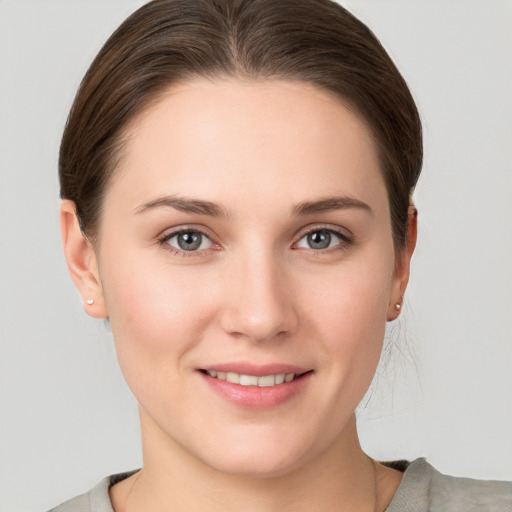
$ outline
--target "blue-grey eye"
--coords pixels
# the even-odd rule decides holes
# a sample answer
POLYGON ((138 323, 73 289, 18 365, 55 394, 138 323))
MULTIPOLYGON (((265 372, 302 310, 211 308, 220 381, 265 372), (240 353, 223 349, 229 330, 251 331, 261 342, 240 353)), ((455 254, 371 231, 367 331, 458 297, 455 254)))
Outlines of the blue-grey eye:
POLYGON ((211 240, 205 235, 197 231, 191 231, 182 231, 170 237, 167 241, 168 244, 178 249, 185 251, 195 251, 207 249, 212 245, 211 240))
POLYGON ((338 245, 343 241, 341 236, 331 230, 323 229, 318 229, 320 230, 313 231, 303 236, 298 243, 297 247, 317 250, 321 250, 329 248, 338 245))

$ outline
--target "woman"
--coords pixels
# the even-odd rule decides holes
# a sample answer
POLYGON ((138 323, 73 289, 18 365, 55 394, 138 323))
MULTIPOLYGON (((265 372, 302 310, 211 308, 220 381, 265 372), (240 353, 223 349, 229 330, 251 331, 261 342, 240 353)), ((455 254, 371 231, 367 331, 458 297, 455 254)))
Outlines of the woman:
POLYGON ((395 320, 401 312, 416 240, 417 213, 411 198, 422 164, 421 126, 417 109, 402 77, 371 32, 340 6, 328 1, 214 1, 156 0, 133 14, 111 37, 93 63, 80 88, 63 137, 60 158, 62 237, 69 270, 90 316, 109 319, 122 372, 139 403, 144 461, 141 471, 109 477, 89 493, 54 509, 103 511, 160 510, 431 510, 503 510, 512 505, 512 486, 498 482, 477 482, 443 476, 423 460, 381 464, 367 457, 359 445, 353 412, 370 384, 380 356, 386 323, 395 320))

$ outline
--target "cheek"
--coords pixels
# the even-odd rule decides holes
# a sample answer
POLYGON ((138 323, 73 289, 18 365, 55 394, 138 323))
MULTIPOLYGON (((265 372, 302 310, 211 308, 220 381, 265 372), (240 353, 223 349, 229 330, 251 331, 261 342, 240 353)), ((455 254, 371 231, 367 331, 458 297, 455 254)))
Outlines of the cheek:
POLYGON ((336 337, 337 333, 345 333, 344 340, 348 342, 353 340, 355 344, 362 339, 363 333, 380 332, 384 330, 391 289, 391 265, 377 263, 373 265, 350 265, 340 270, 336 270, 324 278, 320 286, 315 286, 315 280, 304 283, 304 291, 309 291, 305 296, 310 308, 314 308, 312 317, 321 321, 322 331, 330 332, 336 337))
POLYGON ((135 381, 150 380, 168 374, 166 378, 178 378, 185 367, 185 356, 195 345, 199 344, 205 333, 205 326, 209 324, 214 313, 212 287, 205 287, 203 282, 208 282, 201 272, 185 266, 176 268, 138 258, 131 261, 117 261, 109 268, 103 268, 106 279, 103 283, 106 302, 120 366, 130 387, 138 386, 135 381))
POLYGON ((312 281, 307 287, 311 292, 305 296, 310 310, 308 317, 310 322, 309 330, 322 344, 322 362, 335 368, 333 378, 338 379, 337 385, 341 385, 338 377, 343 376, 343 385, 356 386, 363 394, 370 383, 379 360, 385 333, 386 320, 392 281, 392 261, 381 261, 377 258, 370 264, 362 265, 348 265, 343 269, 332 274, 323 290, 319 287, 314 287, 312 281))

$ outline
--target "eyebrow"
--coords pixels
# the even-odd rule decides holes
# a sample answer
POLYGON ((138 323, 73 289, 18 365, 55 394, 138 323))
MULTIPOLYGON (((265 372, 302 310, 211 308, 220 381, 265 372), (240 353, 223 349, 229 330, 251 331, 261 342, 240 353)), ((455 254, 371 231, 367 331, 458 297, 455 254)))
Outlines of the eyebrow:
POLYGON ((314 201, 310 201, 302 202, 296 205, 293 210, 293 215, 302 216, 311 215, 316 213, 325 212, 348 209, 359 209, 372 214, 373 212, 370 206, 366 203, 357 199, 346 196, 337 196, 324 198, 314 201))
MULTIPOLYGON (((231 216, 229 211, 223 207, 212 202, 197 199, 172 196, 163 196, 143 204, 135 209, 135 214, 140 214, 152 209, 161 208, 170 208, 187 213, 191 213, 215 217, 229 218, 231 216)), ((328 197, 313 201, 305 201, 297 204, 292 211, 293 215, 300 216, 312 215, 317 213, 348 209, 358 209, 373 213, 371 207, 366 203, 357 199, 346 196, 337 196, 335 197, 328 197)))
POLYGON ((188 213, 192 213, 216 217, 223 217, 228 218, 230 215, 226 209, 212 202, 196 199, 173 196, 164 196, 143 204, 135 209, 135 214, 140 214, 153 209, 165 207, 188 213))

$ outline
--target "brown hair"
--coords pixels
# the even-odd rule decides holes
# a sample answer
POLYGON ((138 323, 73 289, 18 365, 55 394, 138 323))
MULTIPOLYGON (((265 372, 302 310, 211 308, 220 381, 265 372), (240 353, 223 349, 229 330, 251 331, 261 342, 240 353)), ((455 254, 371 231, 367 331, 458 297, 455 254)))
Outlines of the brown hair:
POLYGON ((81 84, 69 116, 61 144, 59 166, 61 197, 74 200, 82 232, 93 238, 96 232, 104 195, 115 168, 127 124, 172 85, 196 77, 239 77, 259 80, 282 79, 307 82, 333 94, 358 112, 370 127, 379 149, 383 173, 389 197, 395 250, 401 250, 406 240, 410 197, 419 176, 422 164, 422 135, 419 114, 407 85, 392 61, 372 32, 344 8, 330 0, 154 0, 133 13, 109 38, 91 65, 81 84))

